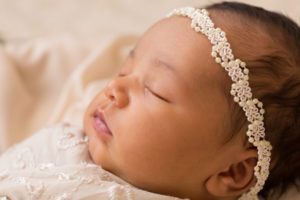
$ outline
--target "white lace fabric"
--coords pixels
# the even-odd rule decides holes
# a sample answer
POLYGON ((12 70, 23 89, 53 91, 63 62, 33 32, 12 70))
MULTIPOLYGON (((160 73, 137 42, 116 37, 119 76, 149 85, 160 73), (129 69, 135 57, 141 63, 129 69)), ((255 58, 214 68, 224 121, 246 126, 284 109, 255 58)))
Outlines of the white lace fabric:
POLYGON ((66 123, 61 123, 52 127, 46 128, 39 131, 31 137, 19 144, 14 146, 0 156, 0 200, 18 200, 23 199, 36 200, 40 199, 59 200, 75 199, 104 200, 148 200, 152 199, 163 200, 174 200, 178 198, 153 193, 135 188, 118 177, 104 170, 99 166, 94 164, 89 156, 88 149, 88 140, 81 128, 76 126, 72 126, 66 123))

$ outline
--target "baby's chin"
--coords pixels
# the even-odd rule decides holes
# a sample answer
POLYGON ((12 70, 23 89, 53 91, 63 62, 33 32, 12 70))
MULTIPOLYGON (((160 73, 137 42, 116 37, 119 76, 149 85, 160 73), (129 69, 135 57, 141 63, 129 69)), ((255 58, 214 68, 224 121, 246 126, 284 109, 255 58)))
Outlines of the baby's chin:
POLYGON ((89 149, 89 154, 94 164, 95 164, 102 167, 103 169, 106 165, 103 157, 100 153, 99 155, 99 147, 98 149, 96 144, 92 141, 94 140, 89 140, 89 144, 88 151, 89 149))
POLYGON ((90 116, 89 118, 90 114, 89 109, 87 109, 84 114, 83 120, 83 124, 81 125, 83 125, 83 129, 86 135, 88 135, 88 133, 89 129, 88 131, 90 116))
POLYGON ((90 157, 94 164, 95 164, 102 167, 104 169, 108 171, 112 171, 110 162, 111 163, 109 154, 109 150, 108 150, 106 145, 102 144, 104 143, 99 144, 98 139, 94 133, 94 132, 89 129, 92 127, 88 127, 85 129, 84 130, 86 134, 89 138, 88 149, 90 157))

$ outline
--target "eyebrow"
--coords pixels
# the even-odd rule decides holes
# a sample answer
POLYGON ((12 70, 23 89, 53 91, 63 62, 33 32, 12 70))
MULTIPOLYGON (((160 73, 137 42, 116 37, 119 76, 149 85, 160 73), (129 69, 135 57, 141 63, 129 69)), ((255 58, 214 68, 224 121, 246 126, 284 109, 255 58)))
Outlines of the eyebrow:
POLYGON ((157 67, 161 67, 160 68, 170 72, 172 72, 172 74, 173 74, 177 77, 179 77, 179 74, 175 67, 167 63, 160 59, 156 58, 153 58, 151 62, 153 66, 157 67))
POLYGON ((128 54, 128 57, 134 57, 135 52, 135 48, 134 48, 130 50, 128 54))
MULTIPOLYGON (((156 67, 161 67, 161 68, 169 71, 173 73, 177 76, 179 75, 179 74, 175 67, 167 63, 162 60, 157 58, 154 58, 151 60, 151 64, 156 67)), ((131 49, 128 55, 128 56, 132 58, 135 57, 135 48, 134 48, 132 49, 131 49)))
MULTIPOLYGON (((182 77, 181 77, 179 72, 176 69, 176 67, 158 58, 152 58, 151 61, 150 60, 152 66, 160 68, 168 72, 172 72, 170 73, 174 75, 174 77, 176 77, 184 82, 182 77)), ((129 57, 134 58, 135 56, 135 48, 133 48, 129 53, 129 57)))

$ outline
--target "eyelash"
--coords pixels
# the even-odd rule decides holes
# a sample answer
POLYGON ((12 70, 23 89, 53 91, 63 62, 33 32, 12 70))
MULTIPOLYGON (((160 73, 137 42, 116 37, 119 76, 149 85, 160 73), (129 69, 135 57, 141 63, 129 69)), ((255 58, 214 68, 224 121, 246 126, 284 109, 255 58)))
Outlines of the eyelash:
POLYGON ((152 91, 149 87, 144 88, 147 89, 151 94, 159 99, 168 103, 170 103, 168 102, 170 101, 165 98, 152 91))
MULTIPOLYGON (((163 97, 154 92, 147 86, 144 88, 149 91, 151 94, 159 99, 168 103, 170 102, 170 101, 163 97)), ((119 72, 118 77, 122 77, 126 76, 126 74, 120 73, 119 72)))
POLYGON ((126 76, 126 74, 120 73, 119 72, 118 77, 122 77, 126 76))

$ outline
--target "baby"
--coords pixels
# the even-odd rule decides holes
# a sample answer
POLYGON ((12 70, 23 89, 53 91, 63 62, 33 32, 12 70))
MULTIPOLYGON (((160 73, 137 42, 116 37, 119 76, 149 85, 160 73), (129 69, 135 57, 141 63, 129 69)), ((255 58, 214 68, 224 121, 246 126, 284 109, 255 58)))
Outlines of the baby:
POLYGON ((104 90, 97 95, 88 107, 84 117, 84 129, 66 124, 60 124, 43 130, 7 151, 0 159, 0 197, 11 199, 167 199, 187 198, 192 200, 243 199, 257 199, 257 193, 266 198, 278 198, 291 185, 299 179, 300 155, 300 133, 300 28, 287 17, 255 7, 239 3, 228 2, 210 5, 204 10, 189 8, 175 10, 171 16, 158 22, 145 33, 124 63, 118 76, 111 80, 104 90))

